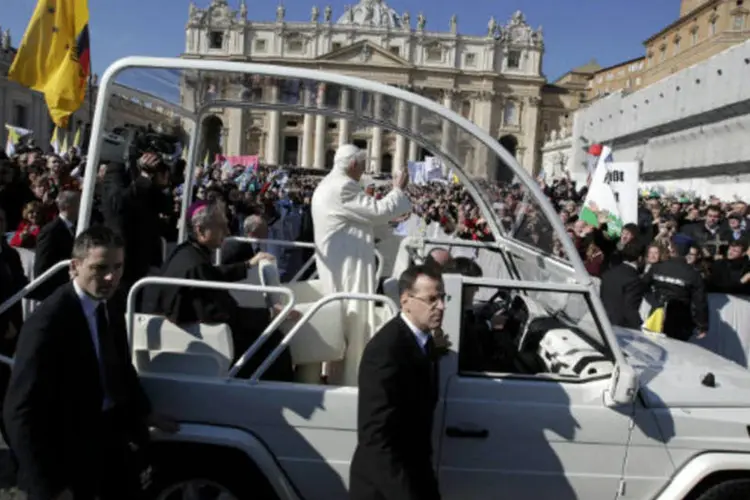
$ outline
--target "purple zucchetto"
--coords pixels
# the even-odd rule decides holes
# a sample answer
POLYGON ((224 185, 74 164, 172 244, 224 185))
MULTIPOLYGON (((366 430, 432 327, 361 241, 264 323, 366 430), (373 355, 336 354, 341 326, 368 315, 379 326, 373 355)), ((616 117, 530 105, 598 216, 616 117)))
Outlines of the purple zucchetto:
POLYGON ((201 200, 193 203, 188 209, 187 213, 187 217, 188 221, 192 221, 192 220, 196 213, 200 211, 205 209, 209 204, 205 201, 201 200))

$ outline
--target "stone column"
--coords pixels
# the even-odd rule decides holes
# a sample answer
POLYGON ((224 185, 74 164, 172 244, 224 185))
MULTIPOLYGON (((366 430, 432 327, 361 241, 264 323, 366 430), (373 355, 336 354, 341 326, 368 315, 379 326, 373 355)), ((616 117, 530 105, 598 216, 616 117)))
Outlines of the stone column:
MULTIPOLYGON (((372 172, 376 174, 381 173, 382 167, 382 144, 383 132, 381 127, 372 127, 371 144, 372 172)), ((382 94, 374 94, 374 118, 378 119, 382 119, 382 94)))
MULTIPOLYGON (((348 119, 340 118, 338 125, 339 131, 338 142, 339 146, 350 143, 350 123, 348 119)), ((347 88, 342 88, 340 95, 340 111, 346 112, 350 111, 349 107, 351 91, 347 88)))
POLYGON ((525 150, 523 152, 523 156, 519 153, 518 159, 520 164, 533 176, 537 166, 537 160, 538 152, 537 141, 539 125, 539 105, 541 101, 540 97, 533 96, 526 99, 523 108, 523 114, 520 118, 522 119, 523 133, 525 150))
MULTIPOLYGON (((313 164, 314 168, 320 169, 325 168, 326 125, 326 115, 318 114, 315 118, 314 154, 313 164)), ((323 108, 325 104, 325 84, 320 84, 318 87, 317 100, 317 108, 323 108)))
MULTIPOLYGON (((395 152, 393 160, 393 170, 406 169, 407 165, 406 158, 406 137, 397 133, 395 143, 395 152)), ((407 122, 408 108, 406 103, 402 100, 398 100, 398 108, 397 123, 399 127, 405 129, 407 126, 407 122)))
MULTIPOLYGON (((413 134, 418 135, 419 131, 419 119, 420 121, 419 112, 419 108, 414 104, 411 108, 411 121, 410 128, 413 134)), ((418 143, 413 140, 409 141, 408 158, 409 161, 417 161, 417 157, 419 148, 420 147, 418 143)))
MULTIPOLYGON (((303 121, 302 152, 301 167, 311 167, 313 163, 313 143, 314 121, 314 115, 310 113, 305 113, 303 121)), ((311 89, 306 85, 303 91, 304 93, 303 97, 305 106, 308 107, 312 106, 313 100, 313 94, 311 89)))
MULTIPOLYGON (((455 128, 449 121, 443 121, 442 127, 441 148, 445 152, 454 154, 453 147, 455 139, 453 136, 455 128)), ((453 98, 455 93, 455 89, 446 89, 443 94, 443 104, 447 109, 453 110, 453 98)))
MULTIPOLYGON (((475 160, 472 173, 476 176, 495 180, 495 172, 497 165, 497 156, 493 153, 489 154, 489 149, 485 147, 480 147, 475 156, 475 160)), ((490 134, 494 136, 492 128, 492 124, 495 93, 494 91, 482 91, 479 95, 479 102, 478 125, 490 134)))
MULTIPOLYGON (((280 130, 281 112, 277 110, 269 112, 268 139, 266 143, 265 160, 268 165, 279 165, 280 141, 280 130)), ((271 96, 270 102, 274 103, 278 102, 279 96, 279 89, 277 83, 273 82, 270 88, 271 96)))

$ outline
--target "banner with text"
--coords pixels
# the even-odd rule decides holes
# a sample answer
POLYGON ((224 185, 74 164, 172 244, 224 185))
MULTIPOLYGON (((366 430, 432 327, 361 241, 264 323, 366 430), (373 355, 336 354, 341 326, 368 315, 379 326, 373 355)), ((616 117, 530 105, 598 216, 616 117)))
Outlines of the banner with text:
POLYGON ((608 234, 618 238, 622 230, 623 225, 630 223, 637 223, 638 217, 639 162, 625 162, 617 163, 613 162, 611 148, 604 147, 595 170, 580 216, 582 220, 595 227, 599 227, 601 218, 607 221, 608 234))

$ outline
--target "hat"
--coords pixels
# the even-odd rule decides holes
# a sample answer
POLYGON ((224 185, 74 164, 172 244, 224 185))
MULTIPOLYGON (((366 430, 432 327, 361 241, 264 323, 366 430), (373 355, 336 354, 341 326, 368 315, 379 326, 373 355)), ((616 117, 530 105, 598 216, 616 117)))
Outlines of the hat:
POLYGON ((187 214, 187 218, 190 222, 196 214, 200 211, 205 209, 209 204, 205 201, 201 200, 202 201, 197 201, 192 204, 188 209, 187 214))
POLYGON ((677 254, 684 257, 689 254, 690 248, 695 242, 690 236, 680 233, 678 233, 672 237, 671 242, 677 254))

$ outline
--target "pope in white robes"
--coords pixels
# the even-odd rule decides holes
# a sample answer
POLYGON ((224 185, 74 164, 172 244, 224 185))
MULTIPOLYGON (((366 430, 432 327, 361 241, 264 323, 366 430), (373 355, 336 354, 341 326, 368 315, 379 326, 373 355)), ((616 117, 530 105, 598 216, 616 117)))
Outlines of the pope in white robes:
MULTIPOLYGON (((316 251, 316 265, 323 292, 327 294, 338 292, 365 293, 373 294, 376 290, 375 230, 391 221, 411 211, 411 204, 404 190, 408 180, 408 173, 405 168, 395 173, 392 190, 380 200, 367 195, 360 186, 360 180, 365 171, 367 159, 365 152, 353 145, 346 144, 339 147, 335 155, 331 172, 320 182, 313 195, 311 205, 316 251)), ((327 370, 330 383, 338 385, 356 385, 359 360, 366 343, 373 332, 374 321, 373 304, 360 301, 346 301, 343 307, 346 315, 346 351, 343 363, 331 363, 327 370)))

